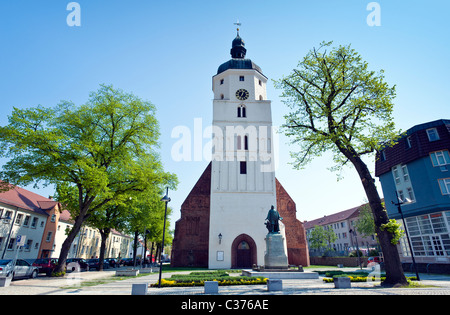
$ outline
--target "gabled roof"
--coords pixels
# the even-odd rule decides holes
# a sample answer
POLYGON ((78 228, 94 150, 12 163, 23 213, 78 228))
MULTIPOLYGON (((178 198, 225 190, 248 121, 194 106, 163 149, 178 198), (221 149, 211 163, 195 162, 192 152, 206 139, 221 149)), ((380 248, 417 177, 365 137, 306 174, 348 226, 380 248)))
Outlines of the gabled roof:
POLYGON ((304 225, 305 229, 310 229, 316 226, 322 226, 346 220, 350 218, 358 216, 361 206, 358 206, 353 208, 336 213, 313 220, 304 222, 304 225))
POLYGON ((59 203, 54 200, 44 197, 20 187, 14 186, 9 190, 4 192, 0 192, 0 203, 12 206, 31 211, 48 216, 48 213, 45 211, 51 209, 59 203))

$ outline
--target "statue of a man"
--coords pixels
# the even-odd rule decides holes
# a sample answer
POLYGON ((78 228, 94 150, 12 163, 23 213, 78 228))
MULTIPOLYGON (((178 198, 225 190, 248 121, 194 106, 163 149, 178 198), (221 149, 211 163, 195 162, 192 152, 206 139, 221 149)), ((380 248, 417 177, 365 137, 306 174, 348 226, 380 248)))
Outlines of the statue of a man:
POLYGON ((279 233, 280 229, 279 228, 279 221, 284 219, 279 215, 279 214, 277 210, 273 208, 275 207, 272 204, 271 208, 268 213, 266 220, 267 222, 265 223, 269 233, 279 233))

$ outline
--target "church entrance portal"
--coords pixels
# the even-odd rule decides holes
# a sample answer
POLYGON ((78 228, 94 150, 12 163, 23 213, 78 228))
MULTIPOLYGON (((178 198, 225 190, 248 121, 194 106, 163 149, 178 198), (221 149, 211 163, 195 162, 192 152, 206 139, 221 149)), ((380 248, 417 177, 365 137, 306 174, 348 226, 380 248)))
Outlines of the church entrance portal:
POLYGON ((257 254, 256 256, 257 250, 256 245, 253 239, 249 236, 245 234, 241 234, 233 241, 232 248, 232 268, 251 268, 253 264, 257 264, 257 254))

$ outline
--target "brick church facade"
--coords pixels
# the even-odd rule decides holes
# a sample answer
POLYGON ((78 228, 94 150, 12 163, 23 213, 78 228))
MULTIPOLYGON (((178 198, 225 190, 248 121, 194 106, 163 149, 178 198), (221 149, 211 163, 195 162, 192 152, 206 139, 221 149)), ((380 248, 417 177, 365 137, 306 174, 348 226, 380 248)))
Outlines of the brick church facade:
MULTIPOLYGON (((176 223, 175 232, 172 249, 171 260, 172 267, 208 267, 209 222, 210 210, 211 176, 211 162, 205 170, 181 206, 181 217, 176 223)), ((288 262, 291 265, 296 265, 309 266, 309 256, 305 230, 302 223, 296 217, 296 204, 289 195, 278 180, 276 180, 277 209, 283 218, 282 222, 285 226, 288 262)), ((264 222, 261 222, 261 229, 265 229, 264 222)), ((235 261, 231 268, 237 268, 236 263, 235 261)))

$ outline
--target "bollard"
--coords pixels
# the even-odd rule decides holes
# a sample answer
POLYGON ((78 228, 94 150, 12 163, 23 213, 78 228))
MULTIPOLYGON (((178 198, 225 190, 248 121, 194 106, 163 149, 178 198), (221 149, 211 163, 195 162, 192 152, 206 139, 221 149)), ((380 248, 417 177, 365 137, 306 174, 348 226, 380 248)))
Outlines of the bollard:
POLYGON ((205 281, 204 284, 204 294, 218 294, 218 281, 205 281))
POLYGON ((148 283, 141 283, 137 284, 132 284, 132 295, 147 295, 148 287, 148 283))
POLYGON ((268 291, 281 291, 283 290, 282 285, 282 280, 280 279, 268 279, 267 282, 267 287, 268 291))

